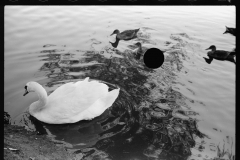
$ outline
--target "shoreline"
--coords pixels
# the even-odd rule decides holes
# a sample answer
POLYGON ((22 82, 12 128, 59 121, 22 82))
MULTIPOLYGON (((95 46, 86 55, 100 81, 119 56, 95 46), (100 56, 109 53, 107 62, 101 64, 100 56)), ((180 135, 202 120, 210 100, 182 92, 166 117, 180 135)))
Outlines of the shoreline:
POLYGON ((44 160, 54 160, 81 160, 82 156, 71 153, 68 151, 62 146, 57 145, 53 142, 45 135, 37 135, 37 132, 35 132, 27 131, 24 127, 7 124, 4 124, 4 160, 44 160))

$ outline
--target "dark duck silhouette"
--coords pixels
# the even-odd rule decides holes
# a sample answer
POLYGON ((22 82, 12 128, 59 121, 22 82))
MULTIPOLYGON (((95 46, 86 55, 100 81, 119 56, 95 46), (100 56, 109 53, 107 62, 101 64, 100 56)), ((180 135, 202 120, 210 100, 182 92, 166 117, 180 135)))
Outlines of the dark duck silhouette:
POLYGON ((130 40, 137 37, 137 32, 138 32, 140 28, 139 29, 127 30, 124 31, 120 33, 120 31, 118 29, 114 30, 112 34, 110 36, 114 34, 117 34, 116 38, 118 38, 120 40, 130 40))
POLYGON ((119 43, 120 39, 119 40, 116 36, 116 41, 114 43, 109 41, 109 42, 114 48, 118 48, 117 47, 119 43))
POLYGON ((212 45, 210 47, 205 50, 207 50, 211 49, 212 50, 207 53, 207 54, 209 58, 210 59, 208 59, 204 57, 203 57, 208 64, 210 64, 211 63, 213 59, 222 60, 222 61, 225 60, 232 62, 236 64, 234 57, 236 56, 236 52, 234 51, 231 52, 222 50, 216 50, 216 46, 212 45))
POLYGON ((235 28, 231 28, 226 26, 226 31, 222 34, 225 34, 229 33, 235 36, 236 36, 236 29, 235 28))

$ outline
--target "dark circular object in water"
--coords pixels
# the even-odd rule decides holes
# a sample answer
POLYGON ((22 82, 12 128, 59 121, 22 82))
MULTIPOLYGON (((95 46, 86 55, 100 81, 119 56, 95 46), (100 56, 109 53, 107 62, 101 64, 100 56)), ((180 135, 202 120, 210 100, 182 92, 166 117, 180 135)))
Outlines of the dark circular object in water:
POLYGON ((143 59, 145 64, 145 65, 149 68, 155 69, 161 67, 162 63, 163 65, 164 60, 164 56, 163 52, 159 49, 155 48, 151 48, 149 49, 145 52, 143 59))

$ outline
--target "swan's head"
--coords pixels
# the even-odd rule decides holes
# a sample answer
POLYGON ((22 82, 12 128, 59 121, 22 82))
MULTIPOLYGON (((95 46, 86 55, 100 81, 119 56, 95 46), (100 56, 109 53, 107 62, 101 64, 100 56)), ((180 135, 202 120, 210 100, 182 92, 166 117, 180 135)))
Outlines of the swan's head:
POLYGON ((216 46, 212 45, 210 47, 205 50, 208 50, 210 49, 214 51, 216 50, 216 46))
POLYGON ((117 29, 113 31, 113 32, 110 36, 114 34, 117 34, 121 32, 117 29))
POLYGON ((40 84, 39 84, 36 82, 29 82, 25 85, 24 89, 25 87, 25 93, 22 95, 24 96, 30 92, 35 92, 38 87, 39 89, 40 84))

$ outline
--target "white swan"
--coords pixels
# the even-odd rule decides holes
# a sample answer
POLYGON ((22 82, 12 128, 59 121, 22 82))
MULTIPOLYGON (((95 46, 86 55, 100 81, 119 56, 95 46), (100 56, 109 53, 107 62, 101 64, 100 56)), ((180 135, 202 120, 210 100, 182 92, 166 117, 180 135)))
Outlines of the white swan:
POLYGON ((53 93, 48 96, 45 90, 39 83, 35 82, 28 82, 25 87, 26 91, 25 90, 24 96, 30 92, 35 92, 38 94, 39 100, 33 103, 29 106, 29 110, 30 114, 39 120, 50 124, 54 124, 73 123, 77 122, 81 120, 90 120, 100 115, 108 108, 112 105, 118 96, 120 89, 116 89, 108 92, 108 85, 95 81, 89 81, 88 77, 83 81, 79 81, 75 83, 71 82, 63 85, 56 89, 53 93))

